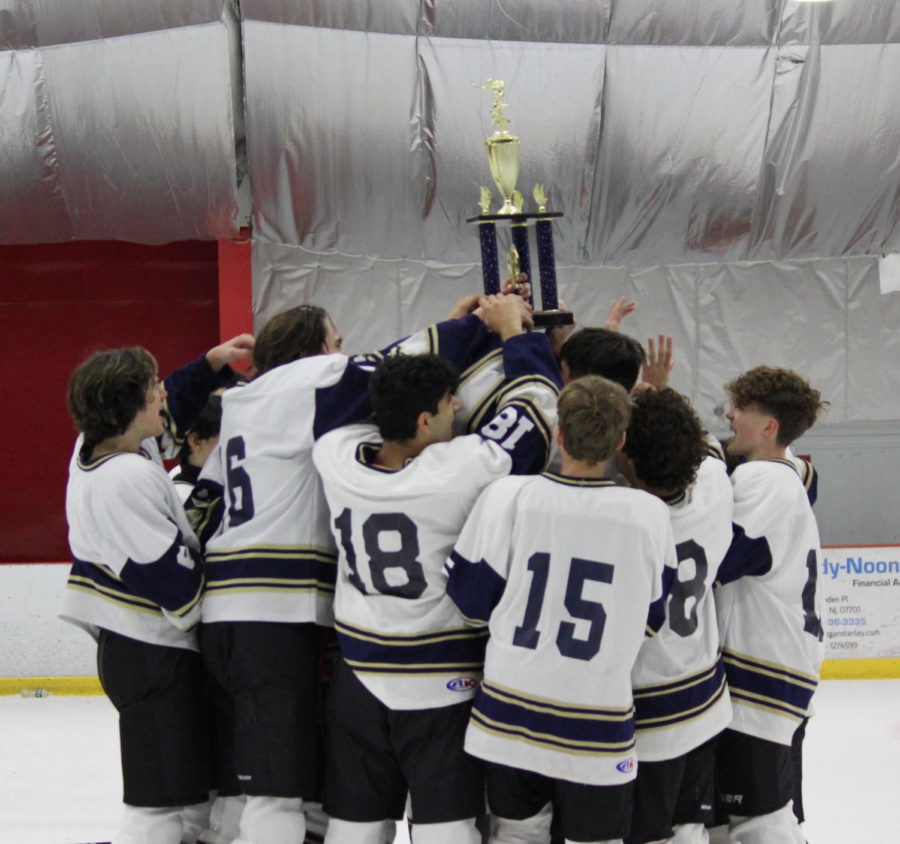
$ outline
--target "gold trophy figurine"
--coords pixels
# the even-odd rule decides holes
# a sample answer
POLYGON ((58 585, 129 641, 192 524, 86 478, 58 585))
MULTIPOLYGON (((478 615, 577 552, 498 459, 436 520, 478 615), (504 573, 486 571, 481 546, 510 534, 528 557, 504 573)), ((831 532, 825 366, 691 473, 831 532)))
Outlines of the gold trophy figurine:
POLYGON ((520 157, 520 139, 507 131, 509 121, 504 112, 508 106, 502 101, 506 83, 500 80, 488 79, 485 85, 477 86, 494 94, 494 102, 492 108, 492 121, 496 131, 485 140, 488 162, 492 176, 504 199, 504 203, 497 213, 503 215, 510 215, 518 213, 512 198, 518 176, 520 157))

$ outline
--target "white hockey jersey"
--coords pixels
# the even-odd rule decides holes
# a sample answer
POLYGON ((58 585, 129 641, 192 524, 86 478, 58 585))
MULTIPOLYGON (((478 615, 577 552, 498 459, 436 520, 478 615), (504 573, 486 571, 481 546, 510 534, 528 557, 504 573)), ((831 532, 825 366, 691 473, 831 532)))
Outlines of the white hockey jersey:
POLYGON ((632 676, 636 713, 637 757, 643 761, 657 761, 681 757, 728 727, 732 712, 719 649, 719 637, 712 587, 720 564, 732 540, 732 490, 724 462, 716 457, 707 456, 699 467, 695 481, 681 497, 668 503, 678 561, 678 574, 666 603, 666 620, 656 636, 643 642, 632 676))
POLYGON ((732 475, 734 498, 734 537, 718 574, 716 601, 724 662, 734 710, 731 729, 789 746, 797 725, 808 713, 823 656, 822 599, 816 583, 821 551, 817 526, 803 482, 791 460, 758 460, 739 465, 732 475))
POLYGON ((430 445, 400 470, 388 470, 371 462, 382 442, 375 426, 367 424, 345 427, 323 436, 313 448, 313 459, 323 481, 339 552, 339 568, 335 601, 335 625, 343 657, 370 692, 391 709, 422 709, 451 705, 472 697, 480 677, 487 630, 469 628, 446 593, 445 561, 476 498, 488 483, 507 474, 540 471, 546 459, 556 419, 557 382, 551 348, 544 335, 529 334, 511 338, 504 345, 507 385, 498 414, 474 434, 430 445))
POLYGON ((96 638, 98 627, 152 644, 197 650, 196 635, 191 630, 200 618, 199 601, 202 584, 202 568, 199 547, 174 486, 162 465, 161 452, 172 456, 212 391, 228 381, 230 369, 214 373, 203 356, 168 375, 164 382, 168 395, 164 404, 165 432, 160 438, 143 440, 140 453, 112 453, 93 459, 82 453, 83 437, 78 438, 70 461, 66 500, 69 540, 74 560, 59 616, 85 629, 96 638))
POLYGON ((142 453, 112 453, 90 461, 79 456, 83 440, 79 436, 70 463, 66 502, 70 546, 74 557, 60 616, 84 628, 96 638, 98 627, 150 644, 197 649, 195 633, 189 632, 199 619, 199 602, 202 585, 202 565, 198 543, 190 527, 176 491, 161 462, 155 439, 143 441, 142 453))
POLYGON ((199 482, 187 505, 198 533, 205 542, 206 584, 202 605, 203 622, 238 621, 307 622, 330 625, 336 572, 336 550, 329 526, 328 511, 320 479, 311 462, 314 440, 334 428, 369 416, 368 379, 375 365, 386 353, 438 353, 460 366, 468 358, 471 345, 487 335, 479 318, 470 316, 431 327, 379 353, 351 358, 338 354, 312 356, 279 366, 241 388, 224 394, 220 441, 203 468, 199 482))
POLYGON ((674 542, 666 504, 647 493, 615 486, 610 480, 580 479, 549 473, 533 478, 505 478, 494 483, 481 495, 448 561, 448 593, 471 624, 490 624, 483 683, 476 697, 466 737, 466 751, 479 758, 578 783, 597 785, 623 784, 635 778, 636 764, 631 672, 642 642, 664 623, 664 600, 677 569, 674 542))

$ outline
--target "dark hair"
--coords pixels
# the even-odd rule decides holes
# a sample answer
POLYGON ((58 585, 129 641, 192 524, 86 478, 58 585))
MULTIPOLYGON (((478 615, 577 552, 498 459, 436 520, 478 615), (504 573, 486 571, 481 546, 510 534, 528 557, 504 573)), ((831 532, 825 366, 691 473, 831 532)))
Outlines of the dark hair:
POLYGON ((778 421, 779 425, 776 441, 779 446, 787 447, 814 424, 819 414, 830 403, 822 400, 820 392, 812 388, 806 380, 792 370, 759 365, 724 385, 730 395, 732 403, 740 409, 755 405, 778 421))
POLYGON ((104 440, 124 434, 139 412, 146 406, 148 390, 153 386, 159 372, 154 357, 145 349, 138 346, 96 352, 76 368, 69 380, 67 398, 69 411, 78 430, 84 434, 84 450, 90 450, 104 440))
POLYGON ((565 450, 574 459, 593 465, 606 461, 612 456, 628 424, 631 406, 627 393, 622 386, 610 380, 590 374, 572 381, 561 391, 558 401, 559 425, 565 450))
MULTIPOLYGON (((188 432, 188 436, 193 433, 201 440, 206 440, 219 435, 221 427, 222 409, 222 395, 214 394, 209 396, 205 404, 188 432)), ((180 448, 178 456, 182 466, 188 463, 191 453, 191 449, 186 437, 180 448)))
POLYGON ((390 357, 382 361, 375 370, 370 380, 369 391, 373 406, 375 419, 384 440, 404 441, 415 437, 417 420, 421 412, 437 413, 440 400, 456 391, 459 375, 452 364, 434 354, 415 355, 390 357))
POLYGON ((637 381, 645 357, 643 349, 639 342, 629 336, 604 328, 583 328, 570 336, 563 345, 560 354, 561 360, 568 365, 570 375, 573 379, 589 375, 599 375, 620 385, 629 393, 637 381))
POLYGON ((668 494, 682 493, 694 480, 698 469, 706 453, 706 443, 701 423, 687 400, 672 388, 658 390, 648 389, 633 397, 632 415, 623 451, 633 462, 636 476, 651 489, 668 494))
POLYGON ((262 374, 276 367, 300 358, 321 354, 326 338, 326 322, 330 318, 323 308, 314 305, 304 304, 282 312, 270 318, 256 338, 253 354, 253 362, 258 374, 262 374))

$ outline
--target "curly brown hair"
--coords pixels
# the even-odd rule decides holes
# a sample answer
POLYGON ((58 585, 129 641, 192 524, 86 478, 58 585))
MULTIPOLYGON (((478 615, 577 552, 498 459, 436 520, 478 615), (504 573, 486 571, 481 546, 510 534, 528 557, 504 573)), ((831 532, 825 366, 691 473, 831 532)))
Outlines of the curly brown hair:
POLYGON ((118 349, 97 351, 75 369, 68 383, 68 407, 76 427, 84 436, 84 448, 89 450, 106 439, 124 434, 137 415, 146 405, 148 391, 156 381, 158 372, 157 363, 152 354, 142 347, 128 347, 118 349))
POLYGON ((321 353, 326 339, 328 315, 324 309, 316 305, 304 304, 279 313, 270 318, 256 338, 253 354, 253 361, 258 375, 291 361, 321 353))
POLYGON ((820 392, 811 387, 809 383, 797 373, 788 369, 765 366, 757 366, 727 383, 725 387, 734 406, 742 409, 754 405, 777 420, 779 425, 776 441, 779 446, 787 447, 816 423, 819 413, 830 404, 822 400, 820 392))
POLYGON ((589 375, 571 381, 562 391, 558 399, 559 425, 565 450, 572 458, 593 465, 606 461, 612 456, 629 422, 631 407, 627 392, 621 385, 596 375, 589 375))
POLYGON ((632 414, 623 451, 632 460, 636 477, 651 489, 670 494, 682 493, 692 483, 706 452, 706 446, 702 425, 686 398, 671 388, 657 390, 646 390, 632 398, 632 414))

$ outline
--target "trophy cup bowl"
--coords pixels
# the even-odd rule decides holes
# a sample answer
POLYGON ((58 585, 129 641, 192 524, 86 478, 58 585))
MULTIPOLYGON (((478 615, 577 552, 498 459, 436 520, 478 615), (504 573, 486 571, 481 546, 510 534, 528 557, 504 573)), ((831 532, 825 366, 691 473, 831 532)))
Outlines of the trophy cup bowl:
POLYGON ((496 132, 485 140, 485 144, 489 166, 492 176, 504 199, 504 204, 497 212, 501 215, 508 215, 520 213, 513 203, 512 198, 518 176, 520 159, 520 143, 519 138, 506 132, 496 132))

